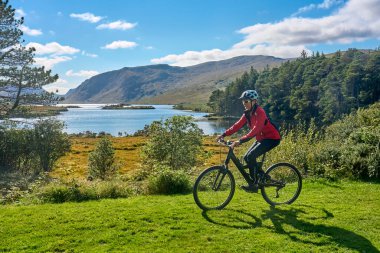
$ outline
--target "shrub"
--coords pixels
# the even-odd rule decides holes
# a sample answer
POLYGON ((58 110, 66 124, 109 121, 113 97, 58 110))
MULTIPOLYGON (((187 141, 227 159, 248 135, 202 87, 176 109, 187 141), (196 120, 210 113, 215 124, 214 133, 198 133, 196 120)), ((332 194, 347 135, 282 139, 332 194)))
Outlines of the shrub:
POLYGON ((0 131, 0 167, 7 168, 8 170, 19 171, 25 174, 32 172, 45 171, 50 171, 57 160, 60 157, 70 150, 70 142, 67 134, 62 132, 64 125, 62 122, 51 119, 37 121, 32 128, 27 129, 7 128, 2 128, 0 131))
POLYGON ((131 195, 131 190, 127 184, 127 183, 121 181, 113 180, 114 181, 99 182, 95 184, 96 188, 96 192, 97 198, 101 199, 106 198, 118 198, 127 197, 131 195))
POLYGON ((39 120, 34 126, 33 132, 34 136, 34 149, 36 153, 39 158, 41 167, 45 171, 50 171, 52 168, 54 163, 69 150, 71 145, 67 134, 62 132, 64 127, 64 123, 60 121, 52 119, 48 119, 46 120, 39 120))
POLYGON ((347 172, 342 169, 341 165, 342 151, 340 146, 333 142, 325 142, 321 141, 312 147, 312 152, 310 152, 308 158, 308 162, 311 174, 311 175, 319 177, 325 177, 333 180, 344 177, 348 177, 347 172))
POLYGON ((0 131, 0 165, 1 171, 19 171, 25 174, 30 171, 36 170, 39 165, 39 161, 35 155, 33 148, 33 135, 31 134, 31 130, 25 129, 5 129, 0 131))
POLYGON ((376 127, 362 127, 356 131, 352 132, 347 141, 342 155, 345 159, 342 159, 342 167, 347 170, 350 170, 353 177, 366 179, 373 178, 380 179, 380 126, 376 127))
POLYGON ((309 163, 312 169, 315 174, 334 179, 338 178, 347 177, 357 179, 380 179, 380 103, 377 103, 366 109, 360 109, 331 125, 327 127, 325 136, 318 144, 313 146, 309 153, 310 153, 309 163))
POLYGON ((307 173, 310 169, 309 159, 309 155, 313 153, 314 145, 319 141, 320 137, 316 128, 313 122, 308 126, 304 124, 299 124, 297 127, 282 134, 282 139, 280 145, 274 149, 269 152, 266 158, 266 166, 279 162, 288 162, 294 165, 303 173, 307 173))
POLYGON ((181 171, 175 171, 171 170, 167 167, 162 167, 162 169, 151 175, 148 179, 148 192, 152 194, 172 194, 187 193, 191 191, 191 184, 188 176, 185 172, 181 171))
POLYGON ((92 178, 99 178, 103 180, 115 174, 116 168, 114 164, 115 160, 114 155, 114 149, 112 146, 112 142, 107 138, 102 138, 96 145, 95 150, 90 153, 88 167, 89 165, 89 176, 92 178))
POLYGON ((116 180, 110 181, 104 181, 82 182, 83 183, 75 182, 67 183, 57 182, 51 183, 45 186, 36 189, 36 190, 33 194, 38 200, 39 202, 46 203, 54 203, 75 202, 79 202, 91 200, 96 200, 108 198, 123 198, 128 197, 132 194, 130 189, 126 182, 116 180))
POLYGON ((184 116, 175 116, 163 122, 161 121, 156 121, 151 124, 149 130, 149 139, 142 151, 143 165, 148 168, 152 168, 156 164, 160 164, 166 166, 171 169, 174 170, 182 169, 187 170, 191 168, 205 157, 201 157, 204 153, 202 145, 202 131, 193 121, 192 117, 184 116))
POLYGON ((61 203, 69 201, 79 200, 79 191, 77 188, 73 187, 68 187, 64 185, 60 185, 56 186, 50 186, 46 188, 42 195, 45 202, 56 203, 61 203))

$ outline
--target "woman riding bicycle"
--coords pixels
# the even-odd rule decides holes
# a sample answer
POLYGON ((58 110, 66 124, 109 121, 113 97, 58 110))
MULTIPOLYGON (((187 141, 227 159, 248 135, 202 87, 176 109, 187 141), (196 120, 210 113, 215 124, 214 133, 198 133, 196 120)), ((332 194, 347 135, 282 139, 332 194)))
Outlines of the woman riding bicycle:
POLYGON ((274 148, 280 143, 281 137, 278 131, 269 120, 263 108, 257 104, 258 94, 255 90, 245 90, 239 98, 242 100, 245 109, 242 116, 233 126, 226 130, 223 134, 218 136, 217 140, 223 139, 225 136, 229 136, 233 134, 243 127, 247 123, 251 130, 245 135, 241 137, 238 141, 234 141, 231 146, 233 148, 248 141, 254 137, 256 137, 256 142, 249 148, 244 157, 245 160, 249 169, 250 174, 253 183, 249 183, 248 186, 241 186, 242 189, 249 192, 257 192, 258 188, 258 179, 254 175, 262 176, 265 172, 258 168, 256 158, 274 148))

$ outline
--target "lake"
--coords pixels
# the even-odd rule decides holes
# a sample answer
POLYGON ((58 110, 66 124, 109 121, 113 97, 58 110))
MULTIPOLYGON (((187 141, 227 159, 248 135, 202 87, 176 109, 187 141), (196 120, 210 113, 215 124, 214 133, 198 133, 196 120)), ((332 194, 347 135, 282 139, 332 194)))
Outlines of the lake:
MULTIPOLYGON (((224 121, 210 121, 203 117, 208 113, 177 110, 173 109, 171 105, 152 105, 157 109, 143 109, 127 110, 123 109, 119 110, 105 110, 100 108, 105 104, 71 104, 75 106, 79 106, 81 108, 69 108, 67 112, 63 112, 59 115, 54 117, 67 123, 65 131, 68 133, 78 133, 88 131, 98 133, 103 131, 117 137, 119 133, 126 134, 132 134, 139 130, 143 129, 145 125, 148 125, 157 120, 165 120, 176 115, 181 115, 192 116, 194 117, 199 128, 203 130, 204 134, 211 135, 215 133, 222 133, 229 125, 229 123, 224 121)), ((69 106, 66 104, 61 104, 61 106, 69 106)))

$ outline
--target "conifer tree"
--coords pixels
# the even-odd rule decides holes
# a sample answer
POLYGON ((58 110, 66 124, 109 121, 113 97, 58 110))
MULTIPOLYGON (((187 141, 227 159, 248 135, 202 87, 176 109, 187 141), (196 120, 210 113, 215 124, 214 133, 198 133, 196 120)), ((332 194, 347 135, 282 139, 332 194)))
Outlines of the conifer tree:
POLYGON ((27 48, 23 45, 24 41, 22 37, 23 34, 19 27, 25 22, 23 18, 17 19, 15 16, 15 9, 10 5, 8 1, 0 0, 0 93, 0 118, 8 116, 21 104, 26 103, 48 103, 55 99, 53 95, 45 92, 40 94, 33 94, 23 93, 24 90, 30 88, 39 88, 43 86, 54 82, 58 79, 58 75, 52 75, 50 70, 46 71, 44 67, 37 67, 33 65, 34 61, 34 48, 27 48))

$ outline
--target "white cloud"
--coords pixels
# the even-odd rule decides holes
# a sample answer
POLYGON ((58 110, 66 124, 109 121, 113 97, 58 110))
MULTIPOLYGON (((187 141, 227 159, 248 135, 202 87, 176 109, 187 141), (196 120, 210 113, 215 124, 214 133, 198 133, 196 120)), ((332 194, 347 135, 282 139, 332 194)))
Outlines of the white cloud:
POLYGON ((380 38, 380 19, 378 13, 380 13, 380 0, 351 0, 337 12, 330 16, 319 18, 289 18, 277 23, 259 24, 244 28, 239 31, 242 34, 246 35, 245 39, 241 42, 235 45, 234 48, 244 47, 248 47, 255 44, 268 43, 275 45, 308 45, 320 43, 350 43, 356 41, 360 41, 372 38, 380 38))
POLYGON ((34 58, 35 62, 36 65, 45 66, 45 68, 50 69, 55 65, 61 62, 63 62, 67 61, 72 60, 72 58, 67 56, 55 56, 53 57, 36 57, 34 58))
POLYGON ((343 2, 343 0, 324 0, 324 2, 320 4, 317 5, 317 8, 322 9, 328 9, 335 5, 339 4, 343 2))
POLYGON ((168 63, 175 66, 182 66, 182 67, 194 65, 210 61, 217 61, 227 59, 238 56, 245 55, 267 55, 279 57, 284 58, 291 58, 299 56, 301 51, 304 50, 310 53, 312 52, 303 46, 280 46, 280 47, 261 44, 255 46, 251 48, 240 48, 225 50, 216 49, 200 51, 188 51, 182 54, 178 55, 173 54, 160 58, 152 59, 151 62, 157 64, 168 63))
POLYGON ((69 83, 67 82, 69 81, 60 78, 53 84, 58 84, 61 85, 69 83))
POLYGON ((69 46, 63 46, 56 42, 53 42, 45 44, 45 45, 33 42, 26 44, 27 49, 28 48, 33 47, 36 49, 36 55, 41 55, 50 54, 55 55, 74 54, 80 52, 80 50, 69 46))
POLYGON ((128 30, 133 28, 138 24, 136 23, 130 23, 120 20, 117 21, 105 24, 98 25, 97 28, 98 29, 111 29, 124 30, 128 30))
POLYGON ((61 95, 65 94, 72 88, 79 86, 72 83, 70 83, 66 80, 59 78, 56 82, 43 86, 42 88, 49 92, 53 92, 61 95), (58 89, 58 93, 57 91, 58 89))
POLYGON ((42 87, 45 90, 49 92, 51 92, 62 95, 66 94, 70 89, 70 88, 64 86, 58 85, 55 83, 54 84, 46 85, 42 87))
POLYGON ((137 46, 138 44, 134 42, 126 41, 122 41, 118 40, 120 41, 115 41, 102 47, 104 49, 111 49, 128 48, 132 48, 137 46))
POLYGON ((23 9, 16 9, 15 12, 16 19, 17 18, 25 17, 26 15, 26 14, 23 9))
POLYGON ((34 29, 30 29, 30 28, 24 25, 22 25, 21 24, 20 29, 24 34, 31 36, 37 36, 42 35, 42 34, 41 30, 34 29))
POLYGON ((36 57, 34 58, 36 66, 37 65, 44 66, 48 69, 54 68, 53 67, 53 66, 59 63, 72 60, 74 58, 64 55, 71 55, 80 52, 80 50, 69 46, 63 46, 56 42, 53 42, 45 44, 45 45, 33 42, 26 44, 26 48, 29 48, 34 47, 36 50, 35 54, 38 55, 44 55, 44 57, 36 57))
POLYGON ((94 14, 86 12, 86 13, 79 14, 75 14, 75 13, 70 14, 70 17, 75 18, 76 18, 83 21, 87 21, 91 23, 96 23, 103 19, 104 17, 99 16, 95 16, 94 14))
POLYGON ((310 11, 314 9, 328 9, 335 5, 338 5, 342 3, 344 1, 342 0, 323 0, 325 1, 320 4, 310 4, 310 5, 299 8, 297 12, 292 15, 292 16, 296 16, 302 13, 310 11))
POLYGON ((83 50, 81 54, 85 56, 87 56, 92 58, 96 58, 99 56, 96 54, 87 53, 87 52, 83 50))
POLYGON ((82 77, 89 78, 98 74, 99 74, 99 72, 91 70, 81 70, 78 72, 74 72, 73 70, 69 70, 66 72, 66 76, 73 77, 82 77))
POLYGON ((237 32, 246 36, 242 41, 232 46, 232 48, 223 51, 218 49, 199 51, 190 51, 177 55, 170 55, 160 58, 152 59, 151 63, 168 63, 179 66, 187 66, 213 60, 221 60, 240 55, 250 55, 257 54, 270 55, 285 58, 299 56, 302 50, 310 51, 306 46, 322 43, 351 43, 357 41, 363 41, 369 39, 380 39, 380 0, 351 0, 330 16, 318 18, 300 18, 296 17, 288 18, 276 23, 257 24, 243 28, 237 32))

